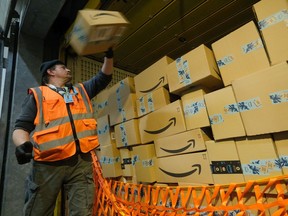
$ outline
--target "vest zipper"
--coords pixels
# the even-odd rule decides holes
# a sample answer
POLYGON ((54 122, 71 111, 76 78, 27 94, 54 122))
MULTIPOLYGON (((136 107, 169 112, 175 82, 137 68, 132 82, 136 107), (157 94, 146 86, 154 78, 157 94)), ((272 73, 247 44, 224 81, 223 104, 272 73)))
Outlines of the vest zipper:
POLYGON ((69 117, 70 122, 73 134, 74 140, 75 140, 76 148, 76 152, 81 151, 78 137, 77 136, 77 135, 74 122, 72 114, 70 108, 69 103, 66 103, 66 106, 69 117))

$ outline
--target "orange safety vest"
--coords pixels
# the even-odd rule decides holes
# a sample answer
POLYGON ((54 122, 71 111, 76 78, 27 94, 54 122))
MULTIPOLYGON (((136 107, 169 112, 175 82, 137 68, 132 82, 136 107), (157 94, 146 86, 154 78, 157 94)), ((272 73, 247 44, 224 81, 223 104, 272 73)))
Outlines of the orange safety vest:
POLYGON ((35 129, 31 135, 32 141, 34 148, 34 160, 39 161, 58 161, 73 156, 76 152, 76 140, 79 140, 80 148, 81 152, 86 153, 99 146, 96 127, 97 125, 96 121, 93 117, 93 111, 91 103, 85 89, 82 84, 79 84, 74 87, 74 92, 70 89, 70 93, 73 94, 73 102, 67 104, 67 108, 63 96, 46 86, 42 86, 34 88, 30 88, 30 93, 33 93, 36 101, 37 113, 35 120, 34 119, 35 129))

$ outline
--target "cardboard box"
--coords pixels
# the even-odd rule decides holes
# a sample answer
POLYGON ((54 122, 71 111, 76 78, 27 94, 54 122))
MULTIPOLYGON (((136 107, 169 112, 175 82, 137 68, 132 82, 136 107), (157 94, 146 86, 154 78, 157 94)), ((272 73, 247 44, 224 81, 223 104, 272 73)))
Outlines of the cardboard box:
POLYGON ((103 177, 106 178, 114 177, 118 177, 122 175, 121 163, 120 154, 119 150, 117 149, 115 145, 109 145, 101 147, 100 155, 101 155, 100 159, 100 163, 102 168, 103 177))
POLYGON ((271 64, 274 65, 279 63, 283 61, 288 61, 288 42, 287 40, 288 36, 288 32, 287 23, 288 17, 287 13, 288 9, 288 4, 287 0, 280 0, 274 1, 266 0, 262 0, 253 5, 253 7, 258 23, 258 28, 259 28, 265 43, 267 49, 271 64))
POLYGON ((134 119, 138 117, 137 114, 136 99, 136 95, 135 93, 131 93, 131 94, 124 96, 120 98, 120 97, 116 100, 110 100, 110 98, 108 99, 109 107, 110 126, 114 126, 115 125, 129 120, 134 119))
POLYGON ((210 123, 204 98, 204 96, 207 92, 206 90, 202 89, 197 89, 189 93, 184 94, 181 98, 185 118, 186 126, 187 130, 206 127, 210 126, 210 123))
POLYGON ((205 141, 210 140, 209 136, 202 130, 200 129, 195 129, 173 135, 160 138, 155 140, 155 144, 156 156, 159 157, 170 156, 180 154, 195 152, 200 151, 205 151, 206 149, 205 141))
POLYGON ((235 142, 233 139, 228 139, 223 141, 217 141, 211 140, 205 142, 207 148, 207 152, 210 160, 211 168, 213 174, 214 184, 222 184, 241 183, 245 182, 242 169, 235 142))
POLYGON ((114 126, 115 130, 115 133, 116 145, 118 148, 123 147, 131 146, 139 144, 141 144, 141 142, 139 130, 139 126, 138 119, 133 119, 119 124, 114 126))
POLYGON ((158 88, 163 87, 168 85, 167 74, 167 65, 169 65, 174 60, 167 56, 164 56, 153 64, 134 77, 137 98, 138 98, 157 89, 158 88))
POLYGON ((126 177, 128 176, 132 176, 134 175, 132 161, 132 150, 128 148, 121 148, 119 149, 121 160, 122 175, 126 177))
POLYGON ((135 82, 133 77, 126 77, 112 86, 109 90, 110 91, 109 100, 113 101, 117 101, 117 99, 124 97, 132 93, 135 93, 135 82))
POLYGON ((242 168, 245 181, 253 180, 257 180, 267 178, 283 175, 282 171, 278 164, 278 157, 275 150, 274 144, 272 138, 270 134, 254 136, 247 137, 237 138, 235 140, 237 149, 241 163, 242 168))
POLYGON ((132 154, 132 164, 135 166, 135 170, 137 181, 142 182, 155 182, 156 180, 156 169, 157 167, 155 150, 153 142, 152 144, 141 145, 133 147, 132 154))
POLYGON ((114 129, 115 128, 111 127, 110 128, 109 119, 108 115, 104 115, 104 116, 97 118, 97 132, 98 140, 101 148, 103 146, 111 145, 115 144, 115 140, 114 129))
POLYGON ((185 121, 181 102, 182 101, 178 100, 165 106, 140 118, 139 121, 139 129, 142 143, 148 143, 159 138, 171 135, 182 132, 186 130, 185 121))
POLYGON ((269 60, 263 45, 262 40, 259 33, 257 28, 253 21, 251 21, 234 31, 222 38, 212 44, 212 48, 225 86, 231 85, 231 82, 234 80, 252 73, 270 66, 269 60))
POLYGON ((157 158, 158 167, 157 172, 157 182, 170 183, 185 182, 194 183, 214 184, 213 179, 211 171, 210 166, 208 155, 206 152, 201 152, 197 153, 192 153, 172 156, 166 157, 157 158))
POLYGON ((160 108, 169 104, 170 102, 170 98, 169 91, 163 87, 161 87, 143 96, 139 97, 136 101, 137 113, 138 117, 140 117, 144 115, 154 111, 160 108))
POLYGON ((250 75, 234 81, 232 84, 235 95, 243 122, 246 132, 249 136, 262 134, 279 132, 287 130, 288 126, 288 95, 288 64, 284 61, 283 63, 267 68, 264 70, 250 74, 250 75))
POLYGON ((204 97, 208 113, 213 134, 215 140, 245 136, 246 135, 237 104, 236 100, 234 96, 233 90, 231 86, 226 87, 221 89, 204 95, 204 97))
POLYGON ((108 100, 110 93, 109 89, 104 89, 97 95, 96 96, 93 102, 93 107, 96 119, 97 118, 108 114, 108 100))
POLYGON ((116 45, 120 40, 129 23, 125 17, 121 13, 114 11, 98 10, 86 9, 84 10, 79 10, 76 18, 74 26, 72 31, 70 40, 70 44, 75 51, 79 55, 85 55, 98 53, 103 52, 116 45))
POLYGON ((282 168, 283 173, 284 175, 288 175, 288 131, 284 131, 286 132, 281 132, 272 134, 274 140, 275 146, 279 159, 280 164, 282 168))
POLYGON ((181 95, 181 91, 182 92, 191 87, 201 85, 206 87, 212 90, 220 88, 223 86, 222 80, 221 80, 213 53, 209 48, 202 44, 184 55, 178 58, 172 63, 167 66, 167 75, 168 79, 169 91, 172 93, 181 95))
POLYGON ((112 126, 120 123, 137 117, 136 99, 134 78, 132 77, 126 77, 126 78, 113 85, 109 90, 110 92, 108 100, 108 110, 110 117, 110 125, 112 126))

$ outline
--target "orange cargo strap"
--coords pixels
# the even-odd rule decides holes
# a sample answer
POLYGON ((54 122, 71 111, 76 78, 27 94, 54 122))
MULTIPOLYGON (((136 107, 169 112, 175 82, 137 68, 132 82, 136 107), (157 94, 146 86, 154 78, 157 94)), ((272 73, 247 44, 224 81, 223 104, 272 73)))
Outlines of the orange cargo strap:
POLYGON ((220 215, 227 216, 232 214, 239 216, 249 215, 250 212, 256 212, 257 215, 288 216, 288 195, 287 191, 288 175, 254 181, 250 181, 238 184, 232 183, 228 185, 198 186, 181 186, 169 187, 127 183, 105 179, 102 174, 101 166, 94 151, 92 151, 95 184, 96 186, 95 192, 96 196, 93 215, 110 216, 116 215, 127 216, 129 215, 134 216, 183 216, 192 215, 199 216, 204 214, 211 216, 216 212, 220 215))

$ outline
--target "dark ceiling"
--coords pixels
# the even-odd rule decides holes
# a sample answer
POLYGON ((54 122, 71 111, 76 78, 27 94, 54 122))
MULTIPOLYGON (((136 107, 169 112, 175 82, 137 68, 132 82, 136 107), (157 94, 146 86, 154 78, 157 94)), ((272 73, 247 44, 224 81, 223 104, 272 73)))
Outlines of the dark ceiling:
MULTIPOLYGON (((175 59, 202 44, 209 46, 215 41, 249 21, 256 20, 251 6, 260 0, 101 0, 98 5, 98 9, 117 11, 121 12, 131 23, 128 28, 119 44, 115 49, 114 55, 115 67, 137 74, 139 73, 165 55, 175 59)), ((35 6, 37 4, 43 8, 38 10, 45 14, 38 14, 40 21, 46 14, 46 19, 51 10, 43 10, 44 4, 53 9, 57 12, 51 25, 46 25, 47 31, 43 30, 41 36, 45 36, 48 46, 51 39, 62 38, 74 21, 78 10, 83 9, 89 0, 72 0, 60 1, 58 0, 55 7, 51 4, 52 0, 46 1, 32 0, 35 6)), ((100 61, 103 59, 103 55, 97 54, 90 57, 100 61)), ((39 23, 39 31, 46 26, 39 23)), ((37 24, 34 23, 35 29, 37 29, 37 24)), ((34 8, 33 13, 38 11, 34 8)), ((29 26, 29 22, 25 24, 29 26)))

